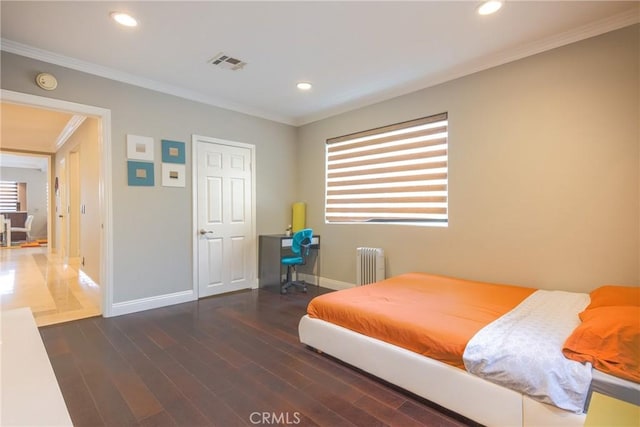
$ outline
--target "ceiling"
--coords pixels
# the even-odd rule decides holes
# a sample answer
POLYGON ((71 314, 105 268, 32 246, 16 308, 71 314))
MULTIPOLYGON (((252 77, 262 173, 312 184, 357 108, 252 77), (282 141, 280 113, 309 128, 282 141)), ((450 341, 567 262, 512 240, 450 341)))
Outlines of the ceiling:
POLYGON ((47 170, 47 155, 31 155, 16 152, 10 153, 5 150, 11 150, 35 153, 54 153, 57 148, 57 143, 63 143, 61 136, 64 137, 74 115, 72 114, 13 104, 2 102, 0 106, 0 115, 2 122, 0 130, 0 149, 4 150, 0 154, 0 167, 8 167, 47 170))
POLYGON ((58 2, 8 1, 0 2, 2 49, 7 51, 210 104, 293 125, 300 125, 427 87, 471 73, 639 22, 640 2, 600 1, 508 1, 495 15, 481 16, 476 13, 479 1, 374 1, 272 1, 125 2, 58 2), (206 62, 221 52, 248 63, 242 70, 234 71, 215 67, 206 62), (139 25, 134 29, 117 26, 109 17, 110 11, 127 11, 138 19, 139 25), (294 87, 298 81, 310 81, 314 88, 303 93, 294 87))
POLYGON ((0 134, 0 147, 4 150, 15 150, 35 152, 55 153, 57 142, 72 118, 73 114, 2 102, 0 111, 2 122, 0 134))

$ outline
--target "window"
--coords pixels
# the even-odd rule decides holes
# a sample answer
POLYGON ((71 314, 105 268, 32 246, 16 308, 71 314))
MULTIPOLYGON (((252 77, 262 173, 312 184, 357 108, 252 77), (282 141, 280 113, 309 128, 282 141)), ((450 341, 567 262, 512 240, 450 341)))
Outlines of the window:
POLYGON ((0 181, 0 211, 5 212, 15 212, 19 210, 18 187, 18 183, 13 181, 0 181))
POLYGON ((325 218, 327 223, 385 223, 446 226, 448 222, 448 114, 441 114, 327 140, 326 149, 326 177, 325 218))

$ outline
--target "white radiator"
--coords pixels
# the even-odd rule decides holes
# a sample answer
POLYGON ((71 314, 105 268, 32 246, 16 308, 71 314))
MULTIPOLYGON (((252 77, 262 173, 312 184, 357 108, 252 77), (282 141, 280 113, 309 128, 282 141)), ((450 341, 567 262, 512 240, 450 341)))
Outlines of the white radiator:
POLYGON ((356 284, 359 286, 368 284, 383 280, 385 279, 385 267, 384 250, 381 248, 358 247, 357 249, 356 266, 356 284))

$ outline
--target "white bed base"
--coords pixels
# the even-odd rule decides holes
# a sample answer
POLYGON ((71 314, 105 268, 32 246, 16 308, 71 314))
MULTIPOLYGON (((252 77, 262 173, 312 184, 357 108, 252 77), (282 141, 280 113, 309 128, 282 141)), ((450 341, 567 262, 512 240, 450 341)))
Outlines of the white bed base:
POLYGON ((322 320, 304 315, 299 324, 299 336, 301 342, 448 409, 487 426, 583 426, 586 416, 572 413, 534 400, 517 392, 489 382, 460 369, 322 320))
POLYGON ((1 312, 0 320, 0 426, 73 426, 73 424, 49 358, 30 308, 19 308, 1 312))

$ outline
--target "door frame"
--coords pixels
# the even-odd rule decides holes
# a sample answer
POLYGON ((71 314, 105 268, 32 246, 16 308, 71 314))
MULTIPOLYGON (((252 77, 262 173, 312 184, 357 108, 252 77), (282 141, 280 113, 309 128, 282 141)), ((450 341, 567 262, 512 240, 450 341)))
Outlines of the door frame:
POLYGON ((55 207, 53 210, 55 214, 55 247, 57 254, 61 255, 64 263, 68 263, 69 259, 68 254, 68 243, 69 239, 68 228, 67 201, 67 182, 68 178, 67 173, 66 156, 57 160, 53 173, 60 172, 56 177, 58 179, 55 197, 54 198, 55 207))
POLYGON ((252 219, 251 228, 251 251, 255 254, 254 261, 251 266, 252 270, 250 273, 252 278, 254 278, 252 289, 258 288, 257 273, 257 257, 256 216, 256 176, 255 145, 251 144, 198 135, 193 134, 191 147, 192 153, 192 257, 193 261, 192 272, 193 294, 196 300, 199 299, 199 291, 198 268, 199 252, 198 241, 199 237, 198 226, 198 177, 197 148, 199 144, 210 143, 249 149, 250 153, 251 181, 252 190, 251 195, 251 215, 252 219))
POLYGON ((79 258, 81 253, 80 250, 80 224, 81 220, 80 211, 80 162, 81 162, 79 145, 70 150, 66 158, 67 180, 67 191, 66 195, 68 208, 66 213, 68 238, 67 253, 67 258, 79 258))
MULTIPOLYGON (((112 163, 111 134, 111 110, 94 106, 72 102, 2 89, 1 94, 2 100, 10 103, 65 112, 73 114, 81 114, 99 119, 99 131, 98 140, 100 157, 99 172, 99 208, 102 227, 102 231, 99 245, 101 249, 100 272, 99 282, 101 291, 101 310, 104 317, 112 317, 113 293, 113 245, 112 226, 113 218, 112 195, 112 163)), ((50 221, 51 216, 53 209, 50 209, 50 221)))

